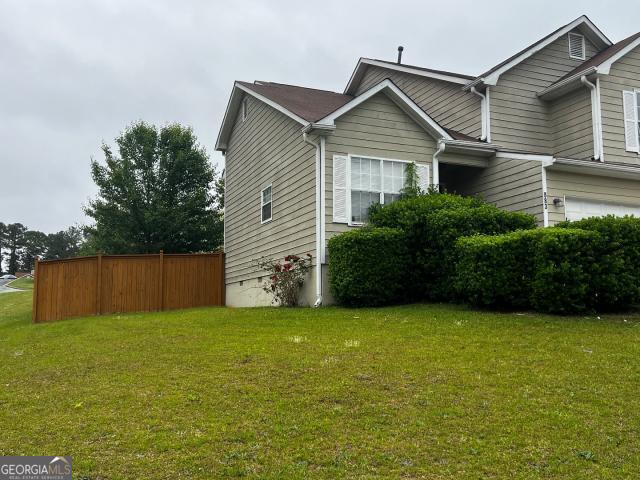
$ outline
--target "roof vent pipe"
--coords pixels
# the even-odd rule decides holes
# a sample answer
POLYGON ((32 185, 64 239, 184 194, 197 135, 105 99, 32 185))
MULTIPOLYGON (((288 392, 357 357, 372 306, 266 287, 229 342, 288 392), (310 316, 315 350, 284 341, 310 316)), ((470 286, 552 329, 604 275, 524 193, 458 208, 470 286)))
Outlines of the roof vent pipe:
POLYGON ((398 51, 397 64, 401 64, 402 57, 402 53, 404 49, 404 47, 402 46, 398 46, 398 51))

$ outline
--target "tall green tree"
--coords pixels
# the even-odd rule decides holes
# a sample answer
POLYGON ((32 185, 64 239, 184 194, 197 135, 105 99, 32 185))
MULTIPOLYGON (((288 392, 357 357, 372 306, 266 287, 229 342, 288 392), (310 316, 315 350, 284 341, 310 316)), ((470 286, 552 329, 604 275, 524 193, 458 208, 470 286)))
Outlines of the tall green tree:
POLYGON ((216 208, 212 193, 216 174, 203 147, 199 145, 191 129, 175 123, 159 128, 141 121, 131 125, 116 139, 117 154, 107 145, 103 145, 104 163, 91 161, 91 175, 99 190, 98 196, 87 205, 85 212, 96 221, 90 233, 97 249, 107 253, 145 253, 156 252, 162 249, 168 252, 190 252, 213 250, 222 244, 222 216, 216 208))
POLYGON ((36 257, 44 257, 47 250, 47 235, 43 232, 32 230, 27 230, 23 236, 23 244, 19 254, 19 265, 18 269, 21 271, 31 271, 34 267, 36 257))
POLYGON ((81 246, 83 242, 83 232, 81 228, 73 226, 65 230, 50 234, 46 236, 46 252, 43 259, 58 259, 72 257, 78 255, 81 246))
POLYGON ((24 235, 27 229, 22 223, 15 223, 6 225, 6 247, 9 251, 8 273, 13 274, 18 271, 20 250, 23 246, 24 242, 24 235))

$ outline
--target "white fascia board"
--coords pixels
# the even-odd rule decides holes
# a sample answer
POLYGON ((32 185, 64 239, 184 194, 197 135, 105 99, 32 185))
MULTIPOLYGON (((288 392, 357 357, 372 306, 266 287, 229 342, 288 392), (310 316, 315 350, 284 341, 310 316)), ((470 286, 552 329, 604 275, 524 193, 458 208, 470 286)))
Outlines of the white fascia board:
POLYGON ((593 175, 620 178, 630 178, 640 180, 640 167, 627 165, 606 163, 565 158, 557 158, 553 165, 553 169, 567 171, 589 175, 593 175))
POLYGON ((498 151, 495 155, 496 158, 516 160, 529 161, 537 161, 547 165, 553 164, 556 160, 554 156, 541 154, 523 153, 503 151, 498 151))
POLYGON ((466 78, 454 75, 449 75, 442 73, 428 71, 401 64, 394 64, 361 57, 344 91, 345 94, 352 94, 352 89, 356 81, 359 80, 363 73, 363 69, 368 65, 411 74, 457 84, 466 85, 470 80, 466 78))
MULTIPOLYGON (((543 41, 535 45, 516 57, 508 63, 491 73, 483 79, 474 80, 474 82, 480 83, 479 80, 486 85, 496 85, 498 80, 502 74, 549 45, 562 36, 584 23, 594 35, 606 46, 610 46, 611 42, 587 17, 583 15, 543 41)), ((465 88, 472 86, 472 84, 468 84, 465 88)))
POLYGON ((634 49, 640 45, 640 38, 638 38, 604 62, 600 64, 597 68, 598 73, 606 74, 610 74, 610 69, 613 63, 614 63, 634 49))
POLYGON ((341 107, 317 122, 316 125, 323 126, 334 126, 336 119, 363 103, 378 93, 383 92, 389 96, 389 98, 407 113, 413 116, 415 120, 422 124, 434 137, 449 140, 454 140, 451 136, 427 114, 409 97, 401 90, 389 79, 385 79, 379 83, 341 107))
POLYGON ((241 85, 235 81, 230 99, 227 106, 216 144, 215 150, 226 150, 228 137, 230 133, 235 116, 240 105, 241 92, 248 94, 287 116, 304 126, 308 126, 309 122, 275 102, 245 86, 241 85))

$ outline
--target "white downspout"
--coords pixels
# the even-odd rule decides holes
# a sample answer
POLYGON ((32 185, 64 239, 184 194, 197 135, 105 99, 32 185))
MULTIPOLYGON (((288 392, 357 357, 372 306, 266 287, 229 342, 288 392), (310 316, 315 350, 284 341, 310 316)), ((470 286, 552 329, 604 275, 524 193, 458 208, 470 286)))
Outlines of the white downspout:
POLYGON ((600 153, 600 161, 603 162, 605 161, 604 150, 604 143, 603 130, 602 117, 600 87, 600 79, 598 76, 596 79, 596 116, 598 128, 600 153))
POLYGON ((316 148, 316 197, 315 201, 316 209, 316 300, 313 306, 318 308, 322 303, 322 255, 322 229, 321 222, 322 206, 321 204, 322 196, 321 192, 323 187, 321 178, 322 174, 321 157, 321 146, 322 140, 318 143, 309 140, 306 132, 303 132, 303 138, 304 142, 316 148))
POLYGON ((487 113, 488 109, 487 100, 487 95, 480 93, 473 85, 470 89, 471 92, 481 98, 481 135, 480 140, 487 141, 488 135, 488 128, 487 113))
POLYGON ((432 183, 434 188, 438 191, 440 190, 439 185, 439 161, 438 156, 445 151, 446 145, 443 141, 438 141, 438 147, 433 155, 432 164, 432 183))
POLYGON ((581 83, 589 88, 591 92, 591 102, 593 134, 594 154, 594 159, 596 160, 603 161, 601 154, 600 135, 598 105, 599 104, 596 85, 591 82, 583 75, 580 79, 581 83))

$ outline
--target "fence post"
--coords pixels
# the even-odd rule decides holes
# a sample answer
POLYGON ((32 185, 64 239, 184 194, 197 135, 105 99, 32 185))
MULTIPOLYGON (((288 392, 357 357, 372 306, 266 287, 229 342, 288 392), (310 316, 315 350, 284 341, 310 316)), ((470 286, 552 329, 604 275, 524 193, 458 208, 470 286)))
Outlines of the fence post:
POLYGON ((38 270, 39 258, 37 255, 35 259, 34 270, 34 284, 33 293, 32 316, 32 320, 35 324, 37 321, 37 311, 38 299, 37 294, 38 296, 38 270))
POLYGON ((159 257, 160 264, 159 266, 160 272, 159 271, 160 282, 159 280, 160 286, 160 311, 164 310, 164 254, 163 250, 160 250, 159 257))
POLYGON ((97 293, 96 298, 96 314, 99 315, 101 314, 101 307, 102 273, 102 254, 98 252, 97 259, 97 287, 96 289, 97 293))

